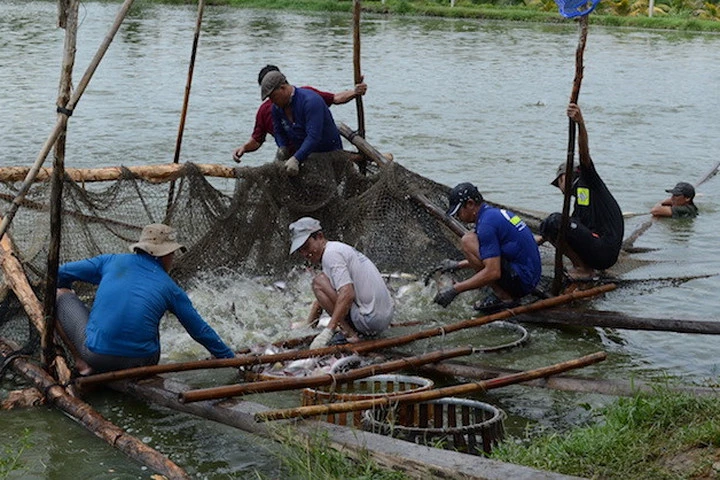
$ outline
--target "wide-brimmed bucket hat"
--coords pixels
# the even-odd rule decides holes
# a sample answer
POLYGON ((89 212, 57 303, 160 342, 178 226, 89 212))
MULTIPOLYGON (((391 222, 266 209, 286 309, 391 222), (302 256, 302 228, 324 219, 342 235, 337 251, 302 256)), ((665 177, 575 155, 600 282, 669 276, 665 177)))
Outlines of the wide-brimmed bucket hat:
POLYGON ((151 224, 144 227, 142 231, 138 242, 130 245, 130 251, 134 252, 139 249, 155 257, 161 257, 179 250, 186 251, 185 246, 175 241, 175 230, 170 226, 163 224, 151 224))

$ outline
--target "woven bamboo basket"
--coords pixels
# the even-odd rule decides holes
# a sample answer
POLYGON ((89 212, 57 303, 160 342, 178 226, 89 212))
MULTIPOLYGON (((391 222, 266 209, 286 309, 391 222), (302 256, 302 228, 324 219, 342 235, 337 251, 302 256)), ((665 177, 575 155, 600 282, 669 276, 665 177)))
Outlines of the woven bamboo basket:
POLYGON ((477 401, 450 397, 414 404, 403 404, 393 408, 384 408, 364 411, 363 426, 367 430, 430 446, 445 448, 472 454, 490 453, 493 446, 503 439, 504 431, 504 420, 506 416, 503 411, 489 404, 477 401))
MULTIPOLYGON (((302 406, 317 405, 338 402, 354 401, 384 397, 391 397, 399 394, 423 391, 433 389, 434 381, 421 377, 391 374, 373 376, 347 383, 342 383, 316 389, 303 389, 302 394, 302 406)), ((363 422, 363 411, 345 413, 329 414, 321 418, 328 422, 341 425, 361 427, 363 422)))

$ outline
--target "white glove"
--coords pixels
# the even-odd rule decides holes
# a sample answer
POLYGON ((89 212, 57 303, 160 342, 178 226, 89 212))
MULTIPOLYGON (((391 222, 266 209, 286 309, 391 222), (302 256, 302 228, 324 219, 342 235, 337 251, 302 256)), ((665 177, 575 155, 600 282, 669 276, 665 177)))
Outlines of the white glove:
POLYGON ((285 167, 288 175, 291 176, 297 176, 299 173, 300 164, 299 163, 295 156, 291 156, 285 163, 285 167))
POLYGON ((320 333, 316 336, 310 345, 309 349, 316 349, 326 347, 332 338, 334 333, 332 329, 326 328, 320 333))

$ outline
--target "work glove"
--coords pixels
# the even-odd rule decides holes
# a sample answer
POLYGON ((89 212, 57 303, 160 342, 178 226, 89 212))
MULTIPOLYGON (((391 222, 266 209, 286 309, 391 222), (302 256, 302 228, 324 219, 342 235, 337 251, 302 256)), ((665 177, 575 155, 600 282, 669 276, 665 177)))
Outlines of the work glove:
POLYGON ((281 162, 288 160, 289 156, 289 151, 287 147, 279 147, 276 152, 276 155, 275 160, 281 162))
POLYGON ((438 271, 442 273, 450 273, 454 272, 459 269, 460 261, 449 259, 445 259, 436 266, 435 271, 438 271))
POLYGON ((433 301, 438 304, 445 308, 450 304, 459 293, 455 290, 456 289, 452 286, 445 288, 438 292, 433 301))
POLYGON ((334 333, 332 329, 324 328, 322 332, 315 337, 310 345, 309 349, 316 349, 326 347, 332 338, 334 333))
POLYGON ((285 165, 286 171, 289 176, 297 176, 299 173, 300 164, 299 163, 295 156, 291 156, 286 162, 285 165))
POLYGON ((424 283, 426 287, 429 283, 430 279, 437 273, 451 273, 459 269, 460 262, 450 259, 445 259, 437 265, 425 273, 424 278, 424 283))

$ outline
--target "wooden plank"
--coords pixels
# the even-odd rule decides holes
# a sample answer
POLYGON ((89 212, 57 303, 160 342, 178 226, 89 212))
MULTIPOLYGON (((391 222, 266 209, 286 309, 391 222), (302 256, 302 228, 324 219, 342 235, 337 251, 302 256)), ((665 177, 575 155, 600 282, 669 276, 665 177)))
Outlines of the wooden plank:
POLYGON ((563 309, 547 309, 549 310, 535 312, 531 314, 522 314, 515 317, 517 321, 542 325, 558 325, 612 328, 700 334, 720 334, 720 319, 703 321, 699 320, 650 318, 646 317, 632 317, 619 312, 596 310, 588 310, 584 311, 563 309))

